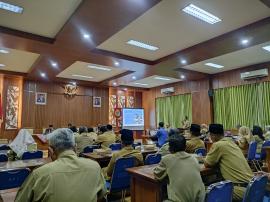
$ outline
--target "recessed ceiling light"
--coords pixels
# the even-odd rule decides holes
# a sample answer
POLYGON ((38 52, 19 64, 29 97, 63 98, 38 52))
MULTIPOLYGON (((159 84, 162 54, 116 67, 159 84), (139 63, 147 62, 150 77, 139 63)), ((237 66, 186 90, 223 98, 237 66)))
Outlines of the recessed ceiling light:
POLYGON ((0 67, 4 67, 5 65, 4 64, 0 64, 0 67))
POLYGON ((125 91, 127 91, 127 88, 122 89, 125 91))
POLYGON ((147 44, 139 41, 133 40, 128 40, 130 41, 126 42, 127 44, 135 46, 149 50, 154 51, 158 50, 159 48, 152 45, 147 44))
POLYGON ((92 65, 88 65, 89 68, 94 69, 106 71, 111 71, 111 69, 109 68, 101 67, 92 65))
POLYGON ((263 49, 269 52, 270 52, 270 45, 262 47, 263 49))
POLYGON ((153 78, 157 80, 170 81, 171 79, 163 77, 155 77, 153 78))
POLYGON ((90 76, 87 76, 74 74, 71 76, 76 77, 78 77, 91 79, 94 77, 90 76))
POLYGON ((243 39, 242 41, 241 39, 241 44, 246 45, 250 42, 249 41, 248 39, 243 39))
POLYGON ((143 86, 147 86, 149 84, 141 83, 134 83, 134 84, 143 86))
POLYGON ((180 77, 181 79, 185 79, 185 75, 181 75, 180 77))
POLYGON ((187 64, 187 61, 184 59, 182 59, 181 62, 181 64, 187 64))
POLYGON ((71 84, 76 86, 78 84, 75 82, 70 82, 71 84))
POLYGON ((85 39, 89 39, 90 37, 90 35, 88 34, 83 34, 83 36, 85 39))
POLYGON ((192 4, 189 5, 183 9, 182 10, 186 13, 206 22, 210 24, 214 24, 218 22, 223 21, 221 19, 206 11, 192 4))
POLYGON ((136 78, 136 76, 132 76, 132 79, 135 80, 136 78))
POLYGON ((47 75, 43 72, 39 74, 41 75, 41 77, 45 78, 46 76, 47 75))
POLYGON ((119 62, 115 61, 114 64, 115 66, 119 66, 119 62))
POLYGON ((52 62, 51 64, 53 67, 57 67, 57 63, 56 62, 52 62))
POLYGON ((7 54, 9 53, 9 51, 2 49, 0 49, 0 53, 7 54))
POLYGON ((17 13, 21 13, 23 12, 23 8, 15 5, 0 1, 0 9, 6 10, 12 12, 17 13))
POLYGON ((218 64, 212 63, 205 63, 206 66, 208 66, 220 69, 221 68, 225 67, 223 66, 218 64))
POLYGON ((113 86, 116 86, 118 84, 115 82, 113 82, 113 86))

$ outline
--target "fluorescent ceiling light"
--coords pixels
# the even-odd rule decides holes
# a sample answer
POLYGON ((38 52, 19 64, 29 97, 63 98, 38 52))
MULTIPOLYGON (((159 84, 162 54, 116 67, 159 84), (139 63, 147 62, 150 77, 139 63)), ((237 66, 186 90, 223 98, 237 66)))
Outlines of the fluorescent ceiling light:
POLYGON ((9 51, 2 49, 0 49, 0 53, 8 54, 9 52, 9 51))
POLYGON ((269 52, 270 52, 270 45, 266 46, 261 48, 263 48, 263 49, 269 52))
POLYGON ((134 84, 143 86, 147 86, 149 84, 139 83, 134 83, 134 84))
POLYGON ((0 1, 0 9, 6 10, 12 12, 17 13, 21 13, 23 12, 23 8, 15 5, 0 1))
POLYGON ((218 22, 223 21, 221 19, 206 11, 192 4, 189 5, 183 9, 182 10, 186 13, 206 22, 210 24, 214 24, 218 22))
POLYGON ((224 66, 218 64, 212 63, 205 63, 205 65, 216 68, 220 69, 218 68, 223 68, 224 66))
POLYGON ((187 61, 184 59, 182 59, 181 62, 181 64, 187 64, 187 61))
POLYGON ((115 82, 113 82, 113 85, 116 86, 118 84, 115 82))
POLYGON ((115 61, 114 64, 114 65, 119 66, 119 62, 115 61))
POLYGON ((73 74, 75 75, 71 75, 74 77, 78 77, 92 79, 93 77, 92 76, 88 76, 73 74))
POLYGON ((158 50, 160 48, 147 44, 145 44, 145 43, 134 40, 128 40, 130 41, 126 42, 127 44, 135 46, 149 50, 154 51, 158 50))
POLYGON ((135 80, 136 80, 136 76, 132 76, 132 79, 135 80))
POLYGON ((94 69, 106 71, 111 71, 111 69, 109 68, 102 67, 90 65, 88 65, 89 68, 94 69))
POLYGON ((154 77, 154 79, 159 80, 168 81, 172 79, 161 77, 154 77))
POLYGON ((5 65, 4 64, 0 64, 0 67, 4 67, 5 65))
POLYGON ((244 45, 245 45, 249 43, 249 40, 248 39, 244 39, 240 42, 244 45))
POLYGON ((41 77, 45 78, 46 76, 46 74, 42 72, 41 74, 40 72, 41 77))

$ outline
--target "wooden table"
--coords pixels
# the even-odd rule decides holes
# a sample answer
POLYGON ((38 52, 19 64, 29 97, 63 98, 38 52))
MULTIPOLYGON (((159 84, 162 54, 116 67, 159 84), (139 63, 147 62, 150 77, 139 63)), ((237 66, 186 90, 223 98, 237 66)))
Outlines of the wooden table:
POLYGON ((40 158, 40 159, 22 160, 10 161, 4 162, 0 162, 0 170, 14 169, 19 168, 30 168, 31 170, 35 168, 43 165, 52 161, 51 160, 50 158, 40 158))
MULTIPOLYGON (((166 189, 166 184, 163 183, 155 179, 153 172, 153 169, 158 165, 149 165, 145 166, 137 167, 127 169, 128 171, 131 175, 131 190, 130 188, 131 196, 131 202, 159 202, 164 200, 164 193, 166 193, 167 192, 163 190, 166 189)), ((207 176, 216 175, 218 174, 217 170, 208 168, 205 168, 204 165, 201 165, 201 174, 203 181, 207 176)))
POLYGON ((266 152, 266 162, 268 170, 269 173, 270 171, 270 146, 268 146, 264 147, 264 148, 266 152))
MULTIPOLYGON (((98 154, 94 152, 92 153, 83 153, 82 156, 98 162, 101 167, 106 167, 109 163, 109 162, 111 159, 113 153, 118 151, 112 151, 112 153, 108 154, 103 154, 105 155, 98 154)), ((155 150, 141 150, 141 152, 143 156, 144 160, 148 154, 152 154, 157 152, 156 148, 155 150)))

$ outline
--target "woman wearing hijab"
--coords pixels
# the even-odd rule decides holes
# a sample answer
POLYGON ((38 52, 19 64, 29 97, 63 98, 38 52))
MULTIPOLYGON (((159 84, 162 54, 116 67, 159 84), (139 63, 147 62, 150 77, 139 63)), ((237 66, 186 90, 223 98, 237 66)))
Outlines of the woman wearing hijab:
POLYGON ((240 139, 238 140, 238 144, 241 149, 243 153, 243 154, 247 154, 248 152, 248 150, 250 142, 255 140, 251 133, 249 128, 245 126, 243 126, 239 128, 239 135, 240 139))
POLYGON ((262 146, 265 140, 266 140, 263 134, 263 131, 261 127, 257 126, 253 126, 253 128, 252 133, 254 137, 256 142, 257 142, 257 148, 256 153, 260 154, 261 152, 262 146))

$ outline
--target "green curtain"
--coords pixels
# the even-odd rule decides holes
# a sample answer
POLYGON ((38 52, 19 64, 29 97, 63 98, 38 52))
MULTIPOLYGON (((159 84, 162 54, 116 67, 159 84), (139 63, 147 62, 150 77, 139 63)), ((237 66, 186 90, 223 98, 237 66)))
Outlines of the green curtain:
POLYGON ((222 89, 218 89, 214 91, 214 119, 216 123, 222 123, 226 129, 234 128, 237 124, 244 125, 250 127, 254 125, 259 125, 263 127, 270 124, 270 95, 269 97, 270 89, 270 82, 262 82, 264 83, 259 83, 239 86, 226 88, 222 89))
POLYGON ((186 94, 182 95, 172 96, 157 98, 156 101, 156 111, 157 123, 161 122, 161 121, 165 123, 166 124, 170 124, 172 128, 173 127, 181 127, 181 123, 185 116, 188 116, 191 121, 192 119, 192 105, 191 94, 186 94))

